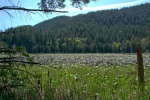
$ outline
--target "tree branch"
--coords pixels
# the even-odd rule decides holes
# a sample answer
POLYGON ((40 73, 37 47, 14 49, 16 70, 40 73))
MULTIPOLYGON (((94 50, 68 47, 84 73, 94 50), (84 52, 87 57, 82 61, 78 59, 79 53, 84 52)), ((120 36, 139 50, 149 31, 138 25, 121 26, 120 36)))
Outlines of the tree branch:
POLYGON ((0 50, 0 53, 4 52, 5 53, 15 53, 15 51, 7 50, 0 50))
POLYGON ((64 11, 52 10, 48 10, 34 9, 29 9, 21 7, 7 6, 3 6, 5 7, 0 7, 0 10, 16 10, 20 11, 18 10, 22 11, 33 12, 31 11, 38 12, 47 12, 45 13, 51 12, 55 12, 64 13, 68 13, 68 11, 64 11))
POLYGON ((32 62, 22 61, 14 60, 10 60, 8 61, 0 61, 0 63, 8 63, 15 62, 28 64, 35 64, 42 65, 40 63, 36 62, 32 62))
POLYGON ((19 59, 23 59, 25 57, 3 57, 1 58, 0 59, 1 60, 8 60, 19 59))

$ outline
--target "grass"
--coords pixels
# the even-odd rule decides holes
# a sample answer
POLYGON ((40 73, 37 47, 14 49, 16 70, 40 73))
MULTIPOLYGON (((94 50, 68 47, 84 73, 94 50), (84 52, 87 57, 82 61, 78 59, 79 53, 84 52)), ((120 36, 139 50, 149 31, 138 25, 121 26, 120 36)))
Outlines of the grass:
POLYGON ((37 100, 39 99, 39 94, 41 98, 41 99, 48 100, 149 100, 150 96, 149 92, 150 90, 150 69, 149 67, 145 67, 145 77, 146 81, 144 90, 143 92, 139 89, 138 85, 137 72, 137 66, 133 65, 123 66, 115 66, 111 67, 99 66, 91 66, 75 65, 71 65, 73 66, 57 67, 50 66, 36 67, 37 66, 27 67, 28 71, 33 74, 36 75, 36 78, 32 78, 32 76, 28 76, 28 77, 32 83, 33 84, 27 84, 25 85, 27 86, 18 88, 17 91, 18 98, 37 100), (37 82, 40 81, 40 83, 37 82))
MULTIPOLYGON (((65 56, 63 55, 60 56, 64 58, 59 59, 57 64, 56 64, 40 66, 14 67, 17 69, 24 70, 26 71, 21 71, 17 70, 16 69, 14 73, 8 71, 10 70, 3 71, 5 72, 7 71, 7 75, 9 80, 11 80, 7 82, 13 83, 14 82, 18 84, 23 83, 21 84, 25 84, 23 86, 14 88, 14 87, 9 90, 10 91, 9 96, 11 96, 11 98, 7 98, 5 94, 0 94, 0 100, 8 99, 11 100, 12 99, 17 100, 15 99, 22 100, 149 100, 150 98, 150 93, 149 95, 150 87, 150 67, 145 66, 145 85, 144 90, 141 90, 138 84, 137 70, 137 66, 138 65, 129 63, 127 64, 119 64, 119 60, 115 60, 120 58, 120 56, 117 56, 114 60, 112 59, 107 59, 111 57, 110 56, 110 55, 106 55, 109 57, 103 60, 103 56, 99 55, 98 54, 97 60, 99 57, 101 61, 102 58, 102 60, 99 64, 95 64, 91 63, 86 65, 84 62, 80 64, 77 61, 86 59, 88 61, 86 62, 91 62, 95 60, 95 56, 87 55, 89 56, 80 57, 76 57, 73 55, 69 55, 65 58, 65 56), (70 56, 73 58, 73 61, 78 60, 74 63, 66 64, 68 60, 65 60, 70 56), (105 61, 113 63, 110 67, 109 64, 105 64, 106 63, 105 61), (13 77, 9 76, 11 75, 15 75, 13 77), (25 72, 28 71, 28 73, 25 72)), ((53 63, 55 59, 59 58, 58 57, 54 58, 51 62, 51 58, 46 57, 46 59, 50 60, 50 63, 53 63)), ((121 55, 123 59, 127 56, 121 55)), ((1 78, 0 76, 0 84, 1 82, 2 76, 1 78)), ((82 55, 77 55, 80 56, 84 56, 82 55)), ((133 55, 133 57, 131 59, 135 57, 133 55)))

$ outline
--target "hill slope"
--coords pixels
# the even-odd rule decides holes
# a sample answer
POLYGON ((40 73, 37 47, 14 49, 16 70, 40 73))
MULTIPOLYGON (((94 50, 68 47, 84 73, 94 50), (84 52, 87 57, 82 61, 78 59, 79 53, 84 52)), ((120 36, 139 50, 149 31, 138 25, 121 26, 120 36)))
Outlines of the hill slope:
POLYGON ((8 36, 2 35, 4 36, 0 37, 1 45, 7 46, 17 45, 21 45, 25 47, 28 52, 32 52, 33 53, 37 52, 58 53, 88 53, 103 52, 107 53, 108 52, 135 52, 136 50, 136 44, 141 43, 143 47, 143 51, 145 52, 150 51, 150 9, 150 4, 144 4, 142 5, 141 5, 129 8, 125 8, 118 10, 108 10, 93 12, 84 15, 80 15, 73 17, 62 16, 47 20, 38 24, 34 26, 26 26, 8 29, 7 32, 11 34, 11 36, 6 35, 8 36))

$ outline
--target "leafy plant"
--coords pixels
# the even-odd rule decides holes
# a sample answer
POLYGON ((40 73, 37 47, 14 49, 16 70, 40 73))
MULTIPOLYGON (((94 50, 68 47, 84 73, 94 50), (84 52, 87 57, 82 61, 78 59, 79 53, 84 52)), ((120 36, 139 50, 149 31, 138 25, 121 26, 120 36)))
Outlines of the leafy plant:
POLYGON ((21 87, 25 87, 28 83, 31 83, 28 78, 31 74, 32 77, 36 77, 31 73, 26 70, 27 64, 40 64, 33 61, 35 60, 31 57, 30 57, 28 53, 26 53, 23 47, 17 47, 15 48, 0 48, 0 55, 1 53, 0 60, 0 91, 1 99, 16 99, 17 97, 17 89, 21 87))

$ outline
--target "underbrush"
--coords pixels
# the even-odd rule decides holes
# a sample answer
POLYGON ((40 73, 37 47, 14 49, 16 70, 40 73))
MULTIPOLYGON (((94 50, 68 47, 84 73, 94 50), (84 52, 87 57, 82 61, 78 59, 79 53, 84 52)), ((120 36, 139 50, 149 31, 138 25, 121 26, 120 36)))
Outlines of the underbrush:
MULTIPOLYGON (((137 71, 137 67, 136 65, 116 66, 109 67, 105 66, 93 66, 77 65, 74 65, 70 66, 59 67, 47 66, 37 66, 19 67, 20 71, 24 69, 28 71, 28 73, 24 72, 20 72, 19 70, 16 70, 17 75, 21 75, 19 76, 13 76, 17 78, 11 79, 9 80, 14 81, 12 80, 17 81, 24 85, 18 87, 8 88, 11 90, 1 92, 0 97, 0 99, 4 99, 33 100, 87 100, 138 100, 136 99, 143 100, 149 100, 150 98, 150 93, 149 95, 150 87, 150 69, 149 67, 145 67, 145 81, 146 79, 144 90, 142 91, 139 89, 138 84, 137 71), (18 80, 15 79, 18 78, 18 80)), ((0 77, 0 82, 2 79, 2 77, 0 77)))

